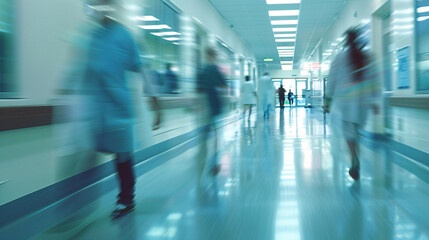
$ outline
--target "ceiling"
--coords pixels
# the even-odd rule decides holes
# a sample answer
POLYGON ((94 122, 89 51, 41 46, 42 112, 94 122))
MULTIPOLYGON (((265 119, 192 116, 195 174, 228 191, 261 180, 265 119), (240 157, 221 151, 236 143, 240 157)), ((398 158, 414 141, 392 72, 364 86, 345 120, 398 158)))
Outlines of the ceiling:
MULTIPOLYGON (((331 24, 343 7, 347 0, 301 0, 301 4, 274 4, 268 5, 265 0, 209 0, 225 19, 232 25, 234 29, 247 43, 249 47, 255 54, 259 62, 266 58, 272 58, 275 60, 268 65, 268 69, 281 69, 280 61, 288 61, 293 60, 294 64, 294 68, 298 68, 301 60, 306 60, 310 55, 331 24), (300 10, 295 46, 295 51, 294 58, 284 58, 280 59, 277 50, 277 46, 293 46, 293 43, 276 43, 270 20, 289 19, 296 19, 296 17, 269 17, 268 10, 300 10)), ((295 27, 290 25, 280 26, 281 27, 295 27)))

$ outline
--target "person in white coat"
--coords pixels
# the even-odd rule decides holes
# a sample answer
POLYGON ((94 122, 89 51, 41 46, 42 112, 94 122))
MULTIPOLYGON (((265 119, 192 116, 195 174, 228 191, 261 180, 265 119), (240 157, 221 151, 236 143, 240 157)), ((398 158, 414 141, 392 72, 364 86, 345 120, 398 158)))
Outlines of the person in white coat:
POLYGON ((249 121, 251 116, 253 105, 257 104, 256 103, 256 96, 257 98, 255 86, 253 82, 251 81, 249 76, 245 76, 245 81, 243 85, 242 92, 243 115, 243 119, 245 117, 246 109, 250 110, 249 111, 248 119, 249 121))
POLYGON ((258 93, 259 106, 261 106, 262 107, 264 119, 269 119, 270 117, 270 111, 274 109, 275 95, 276 90, 271 78, 268 73, 269 72, 265 72, 263 76, 260 78, 258 86, 258 90, 257 95, 258 93))
POLYGON ((338 54, 332 63, 327 83, 326 96, 324 106, 324 112, 330 112, 332 104, 332 110, 337 112, 342 123, 342 130, 351 154, 351 167, 349 171, 350 176, 355 180, 359 180, 360 174, 359 147, 359 135, 358 130, 362 128, 366 121, 368 113, 368 109, 372 108, 377 115, 378 110, 376 101, 379 96, 380 85, 374 72, 371 68, 371 62, 368 54, 362 50, 364 46, 359 40, 359 29, 355 28, 346 31, 346 41, 344 49, 338 54))

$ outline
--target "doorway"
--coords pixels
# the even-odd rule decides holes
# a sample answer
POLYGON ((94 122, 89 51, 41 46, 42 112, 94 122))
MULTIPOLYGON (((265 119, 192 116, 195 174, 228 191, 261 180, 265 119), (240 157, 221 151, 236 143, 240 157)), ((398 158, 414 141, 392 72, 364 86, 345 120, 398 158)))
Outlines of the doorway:
MULTIPOLYGON (((287 78, 283 79, 273 79, 273 81, 274 85, 277 91, 281 84, 286 91, 286 95, 290 90, 294 95, 294 99, 292 107, 304 107, 306 104, 305 95, 304 93, 307 88, 307 82, 308 82, 306 78, 287 78)), ((276 94, 276 107, 280 107, 280 104, 278 100, 278 94, 276 94)), ((286 96, 285 105, 285 106, 289 106, 290 105, 286 96)))

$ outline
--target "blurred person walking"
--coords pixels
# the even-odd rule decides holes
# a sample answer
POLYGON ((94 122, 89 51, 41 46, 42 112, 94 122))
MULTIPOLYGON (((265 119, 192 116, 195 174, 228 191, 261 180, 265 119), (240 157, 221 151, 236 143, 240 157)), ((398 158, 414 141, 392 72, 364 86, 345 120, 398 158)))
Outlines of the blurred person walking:
MULTIPOLYGON (((94 118, 95 150, 102 152, 114 153, 115 157, 115 163, 120 185, 120 191, 115 209, 112 214, 113 217, 119 217, 134 210, 135 204, 134 200, 135 192, 135 177, 133 169, 134 136, 135 120, 135 111, 131 91, 126 78, 126 71, 142 72, 142 65, 137 46, 128 30, 110 16, 120 7, 112 0, 94 0, 89 2, 92 10, 90 17, 100 24, 91 36, 86 79, 91 82, 94 101, 94 118)), ((156 117, 154 128, 158 127, 160 122, 160 113, 156 97, 151 97, 153 107, 156 112, 156 117)))
POLYGON ((256 96, 257 98, 255 86, 253 82, 251 81, 249 76, 245 76, 245 82, 243 83, 242 94, 243 114, 243 118, 245 117, 246 109, 250 110, 249 111, 248 120, 250 120, 251 115, 253 106, 256 104, 256 96))
POLYGON ((263 114, 264 119, 269 119, 270 117, 270 111, 274 110, 275 94, 276 90, 274 85, 268 72, 265 72, 263 76, 260 78, 258 86, 258 92, 257 90, 258 96, 259 104, 262 108, 263 114))
POLYGON ((217 56, 217 52, 212 48, 206 48, 205 55, 207 62, 197 76, 197 91, 202 94, 202 112, 203 118, 201 122, 203 124, 204 130, 202 134, 201 151, 201 156, 198 164, 199 168, 198 184, 200 189, 202 183, 201 181, 204 175, 204 171, 207 167, 212 176, 216 176, 220 170, 220 166, 217 161, 218 149, 217 122, 222 110, 223 104, 219 88, 227 88, 227 86, 223 75, 216 64, 217 56), (214 155, 208 162, 207 146, 209 135, 212 132, 214 140, 214 155))
POLYGON ((291 90, 290 88, 289 91, 287 95, 288 96, 288 100, 290 105, 291 108, 294 102, 294 95, 292 91, 291 90))
POLYGON ((350 176, 357 182, 360 177, 359 142, 359 135, 358 131, 364 126, 367 118, 369 108, 373 108, 374 114, 378 114, 378 107, 376 103, 376 99, 379 95, 380 87, 378 80, 375 76, 374 71, 371 70, 371 64, 369 55, 362 49, 366 46, 359 41, 360 32, 358 27, 347 30, 346 34, 346 40, 344 48, 335 58, 332 64, 327 83, 326 97, 324 105, 324 111, 330 113, 332 104, 332 110, 338 112, 338 116, 342 123, 342 128, 345 139, 351 155, 351 167, 349 171, 350 176))
POLYGON ((284 109, 285 95, 286 91, 283 87, 283 85, 280 85, 279 89, 277 91, 279 97, 280 107, 282 109, 284 109))
POLYGON ((172 94, 176 94, 177 93, 177 89, 178 83, 177 76, 171 69, 171 64, 170 63, 166 64, 166 71, 164 75, 165 77, 166 88, 167 87, 166 93, 172 94))

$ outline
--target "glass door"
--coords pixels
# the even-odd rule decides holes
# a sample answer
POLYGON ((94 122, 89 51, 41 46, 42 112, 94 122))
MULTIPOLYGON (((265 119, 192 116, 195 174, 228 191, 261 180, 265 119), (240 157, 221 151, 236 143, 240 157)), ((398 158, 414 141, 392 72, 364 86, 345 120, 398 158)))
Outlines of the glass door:
POLYGON ((296 85, 295 102, 295 106, 305 106, 306 104, 305 94, 307 87, 307 79, 296 79, 296 85))
MULTIPOLYGON (((279 86, 280 87, 282 79, 272 79, 274 85, 276 90, 278 90, 279 86)), ((279 99, 277 91, 276 92, 276 96, 275 107, 280 107, 280 104, 278 100, 279 99)))

